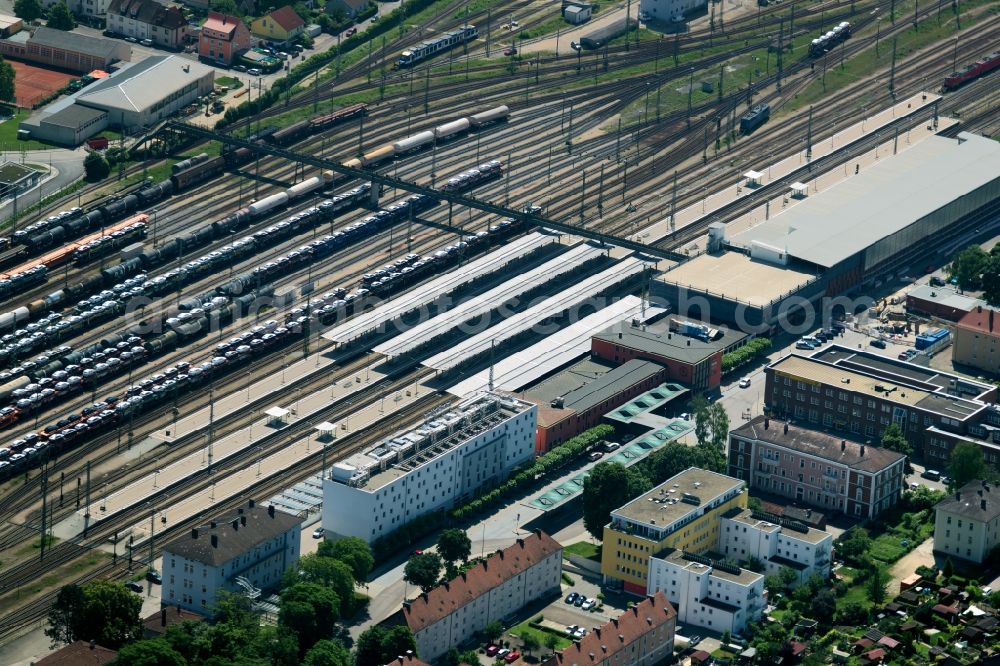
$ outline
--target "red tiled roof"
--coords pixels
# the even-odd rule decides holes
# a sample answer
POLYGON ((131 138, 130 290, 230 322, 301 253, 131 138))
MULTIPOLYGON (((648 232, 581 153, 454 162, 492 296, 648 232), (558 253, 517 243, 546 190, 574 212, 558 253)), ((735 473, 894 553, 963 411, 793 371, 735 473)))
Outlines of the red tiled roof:
POLYGON ((867 638, 861 638, 854 643, 854 645, 865 648, 871 647, 875 642, 867 638))
POLYGON ((286 5, 271 12, 269 16, 286 31, 291 31, 305 25, 303 19, 295 12, 291 6, 286 5))
POLYGON ((554 553, 562 549, 561 545, 544 532, 539 532, 518 540, 515 544, 495 554, 461 575, 423 594, 403 607, 403 616, 408 626, 415 633, 439 621, 456 610, 485 594, 490 590, 540 562, 554 553))
POLYGON ((238 17, 226 15, 219 12, 209 11, 207 19, 201 28, 228 34, 235 32, 237 24, 241 21, 238 17))
POLYGON ((669 623, 673 624, 676 620, 676 612, 662 592, 657 592, 634 606, 618 617, 589 633, 569 647, 547 660, 543 666, 590 666, 611 659, 647 633, 669 623))
POLYGON ((36 662, 36 666, 104 666, 117 659, 117 652, 99 645, 92 645, 88 642, 82 641, 77 641, 36 662))
POLYGON ((871 661, 880 661, 884 659, 886 655, 885 650, 881 649, 876 649, 868 652, 863 655, 863 657, 871 661))
POLYGON ((429 664, 411 655, 407 655, 405 656, 399 656, 396 659, 383 666, 430 666, 429 664))
POLYGON ((958 327, 978 332, 1000 335, 1000 311, 990 309, 980 306, 966 313, 956 324, 958 327))
POLYGON ((932 609, 934 612, 942 614, 958 614, 958 609, 952 606, 948 606, 943 604, 936 604, 932 609))
POLYGON ((144 619, 143 623, 146 631, 156 634, 161 634, 165 632, 168 627, 188 621, 202 622, 205 617, 197 613, 177 607, 165 607, 158 611, 153 613, 144 619))
POLYGON ((707 652, 703 650, 697 650, 691 653, 691 657, 692 661, 697 662, 704 662, 710 659, 711 655, 707 652))
POLYGON ((890 649, 895 649, 901 644, 896 640, 888 636, 884 636, 878 640, 878 644, 890 649))
POLYGON ((793 656, 797 656, 803 652, 804 652, 807 646, 801 642, 795 641, 790 641, 791 652, 793 656))

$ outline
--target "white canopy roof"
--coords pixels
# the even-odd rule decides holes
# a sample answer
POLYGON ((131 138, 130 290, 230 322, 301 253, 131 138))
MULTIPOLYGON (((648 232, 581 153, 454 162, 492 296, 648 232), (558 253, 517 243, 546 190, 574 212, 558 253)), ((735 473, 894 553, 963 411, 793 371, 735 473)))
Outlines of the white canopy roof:
POLYGON ((276 406, 274 406, 265 411, 265 415, 269 417, 277 419, 281 419, 289 415, 290 411, 286 409, 276 406))
POLYGON ((749 170, 742 175, 749 180, 757 180, 761 178, 764 174, 760 172, 753 170, 749 170))
POLYGON ((805 193, 808 189, 808 185, 800 182, 796 182, 791 185, 791 191, 798 193, 805 193))

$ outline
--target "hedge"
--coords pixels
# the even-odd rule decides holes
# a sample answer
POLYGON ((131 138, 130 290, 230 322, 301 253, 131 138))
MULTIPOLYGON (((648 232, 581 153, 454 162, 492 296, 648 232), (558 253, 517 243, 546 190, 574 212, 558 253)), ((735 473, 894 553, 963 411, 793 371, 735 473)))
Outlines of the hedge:
POLYGON ((547 453, 538 458, 532 466, 518 472, 489 492, 459 508, 452 510, 451 517, 457 520, 461 520, 498 504, 513 492, 535 481, 540 476, 559 468, 588 450, 592 445, 614 433, 614 427, 603 423, 557 446, 547 453))
POLYGON ((753 361, 769 352, 772 346, 772 341, 768 338, 755 338, 743 346, 731 352, 724 354, 722 358, 722 369, 724 373, 736 369, 753 361))
POLYGON ((419 12, 439 0, 409 0, 370 26, 362 33, 358 33, 341 41, 340 46, 334 46, 321 53, 314 54, 295 67, 285 76, 275 81, 272 86, 259 97, 242 103, 238 106, 228 108, 223 118, 216 122, 216 129, 221 129, 243 118, 255 115, 279 101, 284 94, 307 77, 335 60, 338 53, 347 53, 386 33, 402 24, 406 15, 419 12))

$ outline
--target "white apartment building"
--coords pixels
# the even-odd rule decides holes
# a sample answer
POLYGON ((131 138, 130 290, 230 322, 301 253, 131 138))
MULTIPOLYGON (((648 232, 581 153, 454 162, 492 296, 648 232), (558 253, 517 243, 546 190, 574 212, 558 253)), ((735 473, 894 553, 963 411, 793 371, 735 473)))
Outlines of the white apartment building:
POLYGON ((299 559, 302 518, 277 510, 273 506, 259 507, 251 499, 246 506, 211 521, 207 526, 195 528, 187 535, 176 538, 163 546, 162 603, 188 609, 205 615, 212 612, 216 604, 219 591, 239 592, 245 589, 241 580, 260 590, 275 588, 280 584, 282 574, 299 559))
POLYGON ((461 575, 402 605, 401 617, 395 615, 387 621, 391 624, 403 622, 413 631, 419 656, 423 660, 432 662, 453 647, 466 643, 489 624, 514 614, 533 601, 559 593, 562 570, 562 546, 544 532, 538 531, 518 540, 511 546, 500 551, 461 575))
POLYGON ((330 534, 361 537, 369 543, 424 514, 451 506, 460 500, 472 498, 477 491, 502 479, 515 467, 531 459, 534 453, 537 407, 509 396, 493 393, 482 393, 456 406, 446 408, 432 415, 416 428, 396 434, 369 449, 335 464, 323 483, 322 525, 330 534))
POLYGON ((979 563, 984 562, 993 550, 1000 546, 1000 492, 995 485, 984 481, 971 481, 936 506, 934 541, 934 551, 979 563))
POLYGON ((758 620, 765 604, 764 575, 716 561, 703 556, 669 548, 662 553, 651 557, 649 563, 648 594, 662 592, 677 609, 677 622, 717 632, 740 633, 750 622, 758 620))
MULTIPOLYGON (((101 18, 105 17, 111 0, 67 0, 68 7, 74 15, 84 17, 101 18)), ((61 0, 42 0, 42 5, 46 10, 50 9, 61 0)))
POLYGON ((816 574, 825 579, 830 573, 832 546, 833 538, 831 534, 811 528, 799 522, 748 509, 729 511, 721 520, 718 550, 725 558, 743 562, 755 557, 765 565, 765 575, 775 575, 784 567, 789 567, 798 574, 797 584, 803 583, 816 574))

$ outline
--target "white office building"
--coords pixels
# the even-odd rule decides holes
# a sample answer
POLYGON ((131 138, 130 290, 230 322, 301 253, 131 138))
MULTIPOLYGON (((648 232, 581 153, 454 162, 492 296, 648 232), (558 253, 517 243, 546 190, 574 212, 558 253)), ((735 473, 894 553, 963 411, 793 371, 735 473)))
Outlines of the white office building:
POLYGON ((244 593, 253 590, 265 593, 278 587, 284 572, 299 560, 302 518, 277 510, 273 506, 261 507, 250 500, 246 505, 172 540, 163 547, 162 601, 165 605, 176 606, 204 614, 213 613, 221 590, 244 593))
POLYGON ((515 467, 531 459, 534 452, 537 407, 509 396, 484 392, 460 404, 431 415, 417 428, 397 433, 373 447, 335 464, 323 483, 322 525, 331 535, 356 536, 371 542, 420 516, 471 498, 483 487, 489 487, 501 480, 515 467))
POLYGON ((661 591, 677 609, 677 622, 717 632, 741 633, 748 623, 758 620, 765 605, 764 576, 736 566, 714 561, 706 557, 671 548, 649 559, 648 595, 661 591))
POLYGON ((815 574, 825 578, 829 577, 833 537, 824 531, 813 529, 802 523, 749 509, 732 510, 721 518, 718 550, 725 558, 743 562, 755 558, 763 563, 766 575, 776 575, 784 566, 793 569, 798 575, 797 584, 803 583, 815 574))

